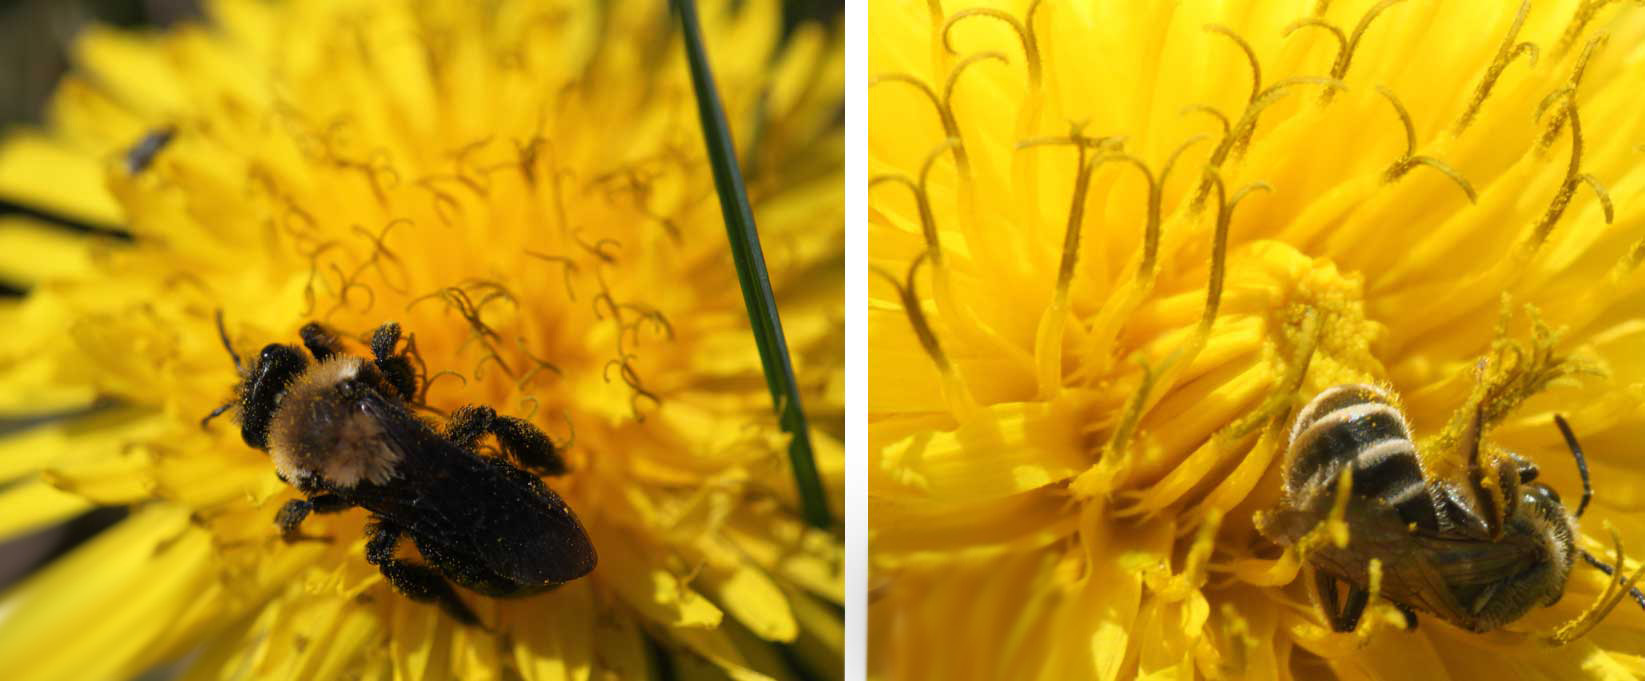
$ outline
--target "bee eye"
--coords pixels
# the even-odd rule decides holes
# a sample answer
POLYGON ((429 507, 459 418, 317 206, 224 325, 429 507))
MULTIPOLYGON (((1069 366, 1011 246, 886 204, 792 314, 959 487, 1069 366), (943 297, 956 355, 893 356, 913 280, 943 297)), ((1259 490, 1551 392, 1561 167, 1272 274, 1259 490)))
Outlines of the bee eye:
POLYGON ((1538 483, 1525 486, 1525 493, 1524 502, 1531 504, 1541 503, 1545 500, 1555 505, 1562 505, 1562 500, 1556 491, 1549 486, 1538 483))
POLYGON ((266 363, 281 353, 283 348, 278 344, 271 343, 265 346, 259 354, 259 363, 266 363))

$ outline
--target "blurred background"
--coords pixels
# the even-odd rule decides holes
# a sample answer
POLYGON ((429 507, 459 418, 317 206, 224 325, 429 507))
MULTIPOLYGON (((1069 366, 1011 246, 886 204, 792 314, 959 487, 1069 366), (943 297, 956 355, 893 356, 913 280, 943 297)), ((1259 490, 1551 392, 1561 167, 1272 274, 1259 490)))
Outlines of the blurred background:
POLYGON ((200 15, 199 0, 0 0, 0 128, 39 120, 41 110, 57 79, 68 66, 67 48, 78 30, 89 23, 101 23, 127 27, 164 26, 200 15))
MULTIPOLYGON (((36 122, 58 76, 70 66, 67 53, 72 37, 89 22, 128 27, 162 27, 201 16, 201 0, 0 0, 0 129, 22 122, 36 122)), ((785 0, 785 29, 803 21, 821 21, 828 24, 836 23, 842 8, 842 0, 785 0)))
MULTIPOLYGON (((69 68, 68 50, 76 33, 87 24, 98 23, 129 27, 161 27, 201 15, 198 0, 0 0, 0 132, 19 125, 38 124, 58 78, 69 68)), ((9 585, 125 516, 124 508, 97 509, 61 525, 40 530, 0 544, 0 590, 9 585)), ((0 437, 32 427, 36 422, 0 422, 0 437)), ((0 200, 0 214, 30 211, 0 200)), ((0 287, 0 296, 21 296, 23 291, 8 286, 0 287)))

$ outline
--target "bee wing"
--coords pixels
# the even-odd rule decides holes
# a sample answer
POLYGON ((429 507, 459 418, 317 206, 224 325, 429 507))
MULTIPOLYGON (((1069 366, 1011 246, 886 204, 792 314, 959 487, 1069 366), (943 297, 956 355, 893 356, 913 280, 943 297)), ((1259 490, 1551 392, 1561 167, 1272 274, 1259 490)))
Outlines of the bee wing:
POLYGON ((1435 572, 1452 585, 1480 585, 1500 582, 1525 570, 1537 557, 1537 550, 1529 545, 1512 542, 1483 542, 1471 539, 1458 540, 1441 537, 1418 537, 1417 541, 1426 547, 1427 563, 1433 566, 1435 572))
POLYGON ((1389 580, 1389 596, 1397 599, 1401 596, 1426 605, 1430 611, 1450 615, 1453 622, 1470 620, 1495 593, 1497 589, 1536 563, 1537 553, 1533 547, 1515 542, 1485 542, 1470 538, 1419 534, 1412 537, 1423 549, 1409 554, 1412 559, 1395 567, 1396 578, 1389 580))
POLYGON ((386 445, 402 452, 395 479, 384 485, 361 485, 351 493, 364 506, 405 528, 414 538, 481 563, 501 575, 521 584, 557 584, 581 577, 593 569, 597 558, 591 540, 570 508, 538 478, 499 460, 481 457, 455 446, 413 415, 377 396, 366 399, 365 407, 382 424, 386 445))
MULTIPOLYGON (((493 549, 487 552, 488 562, 502 573, 520 582, 544 584, 558 584, 584 576, 594 569, 597 557, 593 544, 577 517, 563 500, 533 475, 510 467, 504 474, 515 476, 521 483, 520 490, 530 490, 530 500, 523 495, 518 504, 507 510, 513 516, 497 523, 492 533, 493 549)), ((509 467, 502 461, 489 461, 496 467, 509 467)))

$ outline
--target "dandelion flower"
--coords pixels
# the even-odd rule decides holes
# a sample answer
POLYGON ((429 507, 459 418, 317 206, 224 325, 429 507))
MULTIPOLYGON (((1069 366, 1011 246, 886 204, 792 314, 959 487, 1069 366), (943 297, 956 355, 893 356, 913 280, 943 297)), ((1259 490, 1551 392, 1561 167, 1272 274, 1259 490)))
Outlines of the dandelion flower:
POLYGON ((1552 415, 1564 414, 1580 435, 1596 482, 1577 546, 1609 557, 1614 526, 1635 570, 1645 534, 1636 514, 1645 479, 1637 448, 1645 431, 1645 270, 1645 118, 1645 8, 1601 1, 1059 3, 874 3, 870 29, 869 348, 870 674, 879 678, 1624 678, 1645 675, 1645 611, 1626 600, 1587 635, 1557 647, 1546 633, 1583 616, 1616 582, 1587 564, 1574 567, 1562 599, 1492 633, 1475 634, 1422 614, 1414 631, 1380 598, 1354 633, 1334 633, 1306 588, 1304 561, 1260 534, 1254 517, 1275 507, 1291 418, 1305 401, 1334 384, 1377 383, 1397 394, 1433 474, 1465 473, 1457 431, 1484 404, 1487 445, 1525 455, 1573 506, 1582 486, 1552 415))
MULTIPOLYGON (((13 131, 0 147, 0 197, 97 230, 74 234, 15 216, 0 225, 0 277, 27 292, 0 307, 9 333, 0 342, 0 414, 65 416, 0 442, 0 533, 10 535, 102 505, 130 505, 130 517, 0 598, 0 663, 9 679, 126 678, 187 653, 188 678, 636 678, 669 670, 753 679, 838 673, 842 583, 838 537, 804 526, 725 241, 678 34, 666 11, 647 3, 222 2, 211 5, 211 23, 151 35, 92 30, 77 45, 78 70, 61 84, 46 131, 13 131), (220 311, 229 344, 244 356, 316 319, 352 338, 394 319, 409 333, 426 405, 437 413, 476 403, 534 422, 564 447, 572 472, 548 481, 586 525, 601 558, 594 574, 529 599, 489 599, 461 592, 483 626, 470 627, 395 592, 363 557, 364 511, 309 517, 302 530, 327 541, 282 543, 272 519, 295 494, 225 418, 202 428, 200 419, 230 396, 236 376, 213 319, 220 311)), ((721 87, 741 142, 825 480, 839 492, 841 396, 840 40, 814 25, 782 38, 776 2, 704 8, 721 87)))

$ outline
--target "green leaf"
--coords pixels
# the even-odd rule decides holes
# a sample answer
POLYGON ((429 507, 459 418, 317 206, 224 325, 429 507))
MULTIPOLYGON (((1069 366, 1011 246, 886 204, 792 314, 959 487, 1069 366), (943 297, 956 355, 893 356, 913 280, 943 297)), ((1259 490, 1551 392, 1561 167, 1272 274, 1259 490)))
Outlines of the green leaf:
POLYGON ((754 220, 729 130, 705 52, 694 0, 673 0, 673 5, 681 24, 707 153, 711 164, 736 269, 770 393, 782 429, 791 435, 789 456, 805 519, 814 527, 828 529, 832 523, 812 451, 809 432, 754 220))

